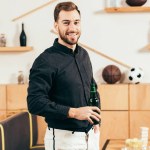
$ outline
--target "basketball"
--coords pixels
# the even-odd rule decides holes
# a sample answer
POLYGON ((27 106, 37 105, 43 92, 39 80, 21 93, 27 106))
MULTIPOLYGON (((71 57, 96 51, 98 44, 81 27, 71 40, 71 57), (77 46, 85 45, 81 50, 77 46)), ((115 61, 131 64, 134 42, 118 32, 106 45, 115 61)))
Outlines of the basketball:
POLYGON ((121 79, 121 71, 120 70, 117 66, 113 65, 109 65, 105 67, 102 72, 102 76, 104 80, 105 81, 110 84, 113 84, 117 82, 121 79))
POLYGON ((144 5, 147 1, 148 0, 126 0, 126 3, 130 6, 140 6, 144 5))

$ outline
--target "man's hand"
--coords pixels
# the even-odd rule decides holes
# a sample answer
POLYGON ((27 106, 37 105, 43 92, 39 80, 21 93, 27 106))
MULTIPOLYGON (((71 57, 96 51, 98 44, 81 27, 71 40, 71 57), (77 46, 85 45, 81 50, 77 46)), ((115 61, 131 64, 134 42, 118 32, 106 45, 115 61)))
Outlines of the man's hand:
POLYGON ((93 119, 99 121, 100 121, 101 118, 100 113, 100 109, 98 107, 86 106, 87 107, 72 108, 69 109, 68 116, 70 118, 74 118, 78 120, 87 120, 92 124, 93 124, 95 123, 91 120, 93 119))

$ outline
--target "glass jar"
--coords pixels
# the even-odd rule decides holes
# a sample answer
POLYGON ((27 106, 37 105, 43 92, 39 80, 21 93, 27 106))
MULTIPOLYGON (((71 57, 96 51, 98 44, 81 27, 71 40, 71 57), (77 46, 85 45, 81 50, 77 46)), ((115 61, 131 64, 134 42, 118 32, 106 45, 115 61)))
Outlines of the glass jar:
POLYGON ((6 45, 6 39, 5 34, 0 34, 0 47, 5 47, 6 45))
POLYGON ((18 74, 18 84, 24 84, 24 78, 23 71, 19 71, 18 74))

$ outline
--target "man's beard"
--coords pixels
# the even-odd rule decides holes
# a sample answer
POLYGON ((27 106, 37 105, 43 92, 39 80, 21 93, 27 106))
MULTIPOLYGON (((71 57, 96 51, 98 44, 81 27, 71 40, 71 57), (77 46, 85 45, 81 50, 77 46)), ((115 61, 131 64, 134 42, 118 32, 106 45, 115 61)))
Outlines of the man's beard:
POLYGON ((80 33, 78 31, 79 36, 78 36, 76 41, 69 40, 69 38, 67 38, 67 35, 63 35, 60 31, 61 30, 57 30, 59 31, 59 35, 62 40, 66 43, 70 45, 72 45, 77 44, 78 40, 80 37, 80 33))

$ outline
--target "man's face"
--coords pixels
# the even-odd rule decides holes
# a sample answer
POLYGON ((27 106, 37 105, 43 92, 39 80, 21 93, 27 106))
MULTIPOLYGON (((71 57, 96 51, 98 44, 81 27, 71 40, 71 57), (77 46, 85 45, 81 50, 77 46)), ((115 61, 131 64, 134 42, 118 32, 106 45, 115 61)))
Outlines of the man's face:
POLYGON ((79 12, 78 14, 77 10, 69 11, 64 11, 62 10, 59 14, 57 22, 55 22, 55 27, 59 35, 59 42, 64 45, 69 47, 71 46, 75 46, 73 45, 77 44, 79 38, 81 33, 80 14, 79 16, 79 12))

